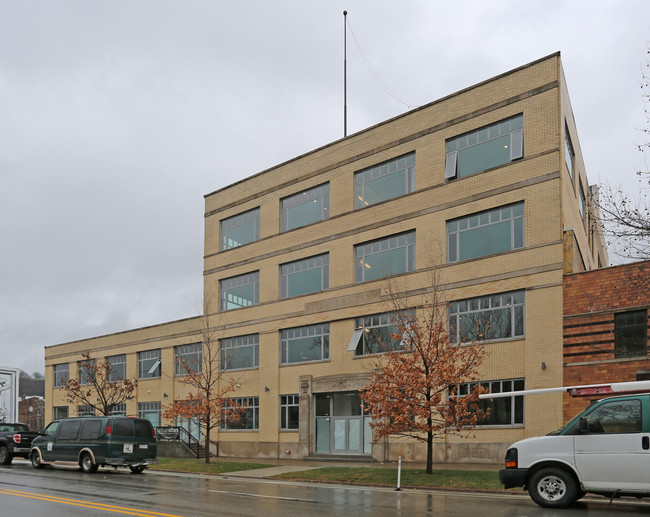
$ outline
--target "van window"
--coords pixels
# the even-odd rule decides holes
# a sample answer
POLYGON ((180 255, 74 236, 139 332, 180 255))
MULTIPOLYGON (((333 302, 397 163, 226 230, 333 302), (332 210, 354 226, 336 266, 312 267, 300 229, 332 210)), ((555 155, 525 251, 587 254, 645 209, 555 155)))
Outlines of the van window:
POLYGON ((152 426, 150 422, 145 420, 134 420, 136 437, 143 438, 154 438, 153 430, 152 426))
POLYGON ((72 440, 76 439, 78 435, 81 422, 80 420, 61 421, 59 436, 58 437, 59 440, 72 440))
POLYGON ((626 433, 640 433, 642 428, 641 421, 641 402, 637 399, 627 400, 613 401, 609 403, 604 403, 586 416, 588 429, 589 433, 598 434, 603 433, 607 434, 626 433))
POLYGON ((133 437, 133 429, 132 420, 128 419, 118 419, 114 421, 113 425, 112 436, 120 436, 133 437))
POLYGON ((80 440, 96 439, 99 437, 99 433, 101 425, 101 420, 88 420, 90 421, 85 421, 80 434, 80 440))
POLYGON ((51 423, 50 423, 44 431, 44 435, 50 437, 54 437, 59 427, 60 422, 59 421, 55 421, 51 423))

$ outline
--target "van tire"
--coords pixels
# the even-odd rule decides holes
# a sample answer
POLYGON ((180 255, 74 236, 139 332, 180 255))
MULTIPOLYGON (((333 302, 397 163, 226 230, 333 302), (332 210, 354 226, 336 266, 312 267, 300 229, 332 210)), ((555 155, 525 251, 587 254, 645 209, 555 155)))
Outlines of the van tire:
POLYGON ((133 474, 139 474, 143 472, 144 471, 146 467, 144 466, 129 466, 129 468, 133 474))
POLYGON ((528 483, 528 488, 529 494, 533 501, 541 507, 552 508, 565 508, 571 505, 578 498, 578 486, 572 474, 560 468, 551 467, 541 469, 533 474, 528 483))
POLYGON ((39 454, 37 450, 33 450, 30 455, 30 460, 33 467, 33 468, 40 469, 44 468, 45 465, 41 462, 41 459, 39 454))
POLYGON ((85 473, 93 473, 97 471, 98 465, 93 462, 92 456, 88 453, 84 453, 80 458, 79 463, 81 470, 85 473))
POLYGON ((12 459, 13 459, 6 446, 0 446, 0 465, 9 465, 12 463, 12 459))

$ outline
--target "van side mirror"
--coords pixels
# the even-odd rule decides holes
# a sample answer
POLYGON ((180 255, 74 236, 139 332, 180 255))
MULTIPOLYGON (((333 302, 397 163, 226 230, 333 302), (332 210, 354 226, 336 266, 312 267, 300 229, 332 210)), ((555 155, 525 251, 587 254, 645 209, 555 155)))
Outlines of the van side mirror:
POLYGON ((579 420, 578 432, 581 434, 588 434, 589 432, 589 428, 588 421, 586 417, 581 417, 579 420))

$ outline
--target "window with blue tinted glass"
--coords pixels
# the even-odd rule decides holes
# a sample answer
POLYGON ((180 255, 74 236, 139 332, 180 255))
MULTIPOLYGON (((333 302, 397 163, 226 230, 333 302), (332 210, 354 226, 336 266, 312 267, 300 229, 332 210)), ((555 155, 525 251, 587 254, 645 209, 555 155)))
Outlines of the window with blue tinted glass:
POLYGON ((447 223, 448 247, 448 258, 449 262, 469 259, 522 248, 524 244, 524 203, 518 203, 453 220, 447 223))
POLYGON ((236 276, 220 280, 220 310, 224 311, 251 306, 259 303, 259 271, 236 276))
POLYGON ((329 254, 324 254, 281 265, 281 298, 297 296, 327 289, 329 285, 329 254))
POLYGON ((253 334, 251 335, 239 336, 220 340, 220 365, 222 370, 229 370, 255 368, 259 365, 259 334, 253 334))
POLYGON ((368 206, 412 192, 415 188, 415 152, 408 154, 368 168, 355 173, 354 180, 355 209, 362 208, 368 206))
POLYGON ((220 247, 221 251, 233 248, 252 242, 259 240, 260 236, 260 208, 254 209, 220 221, 220 228, 221 242, 220 247))
POLYGON ((360 282, 374 280, 415 270, 415 230, 365 243, 355 246, 355 281, 360 282))
POLYGON ((327 183, 285 198, 281 199, 281 230, 286 231, 327 219, 329 216, 329 184, 327 183))
POLYGON ((523 157, 523 114, 516 116, 464 134, 446 141, 446 161, 445 178, 449 180, 468 176, 489 169, 506 164, 523 157))
POLYGON ((329 323, 286 329, 281 331, 281 364, 287 364, 314 361, 321 361, 329 358, 329 323))

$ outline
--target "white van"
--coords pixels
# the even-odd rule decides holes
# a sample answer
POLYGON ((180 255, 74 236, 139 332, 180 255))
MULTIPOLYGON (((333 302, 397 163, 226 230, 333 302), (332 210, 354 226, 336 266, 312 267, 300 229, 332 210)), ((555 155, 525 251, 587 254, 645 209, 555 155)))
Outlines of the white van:
POLYGON ((639 497, 650 496, 650 394, 639 394, 604 399, 595 403, 562 427, 546 436, 526 439, 514 443, 506 453, 505 468, 499 472, 501 482, 506 488, 521 487, 527 489, 532 499, 540 506, 562 508, 570 505, 588 492, 614 497, 629 495, 639 497))

